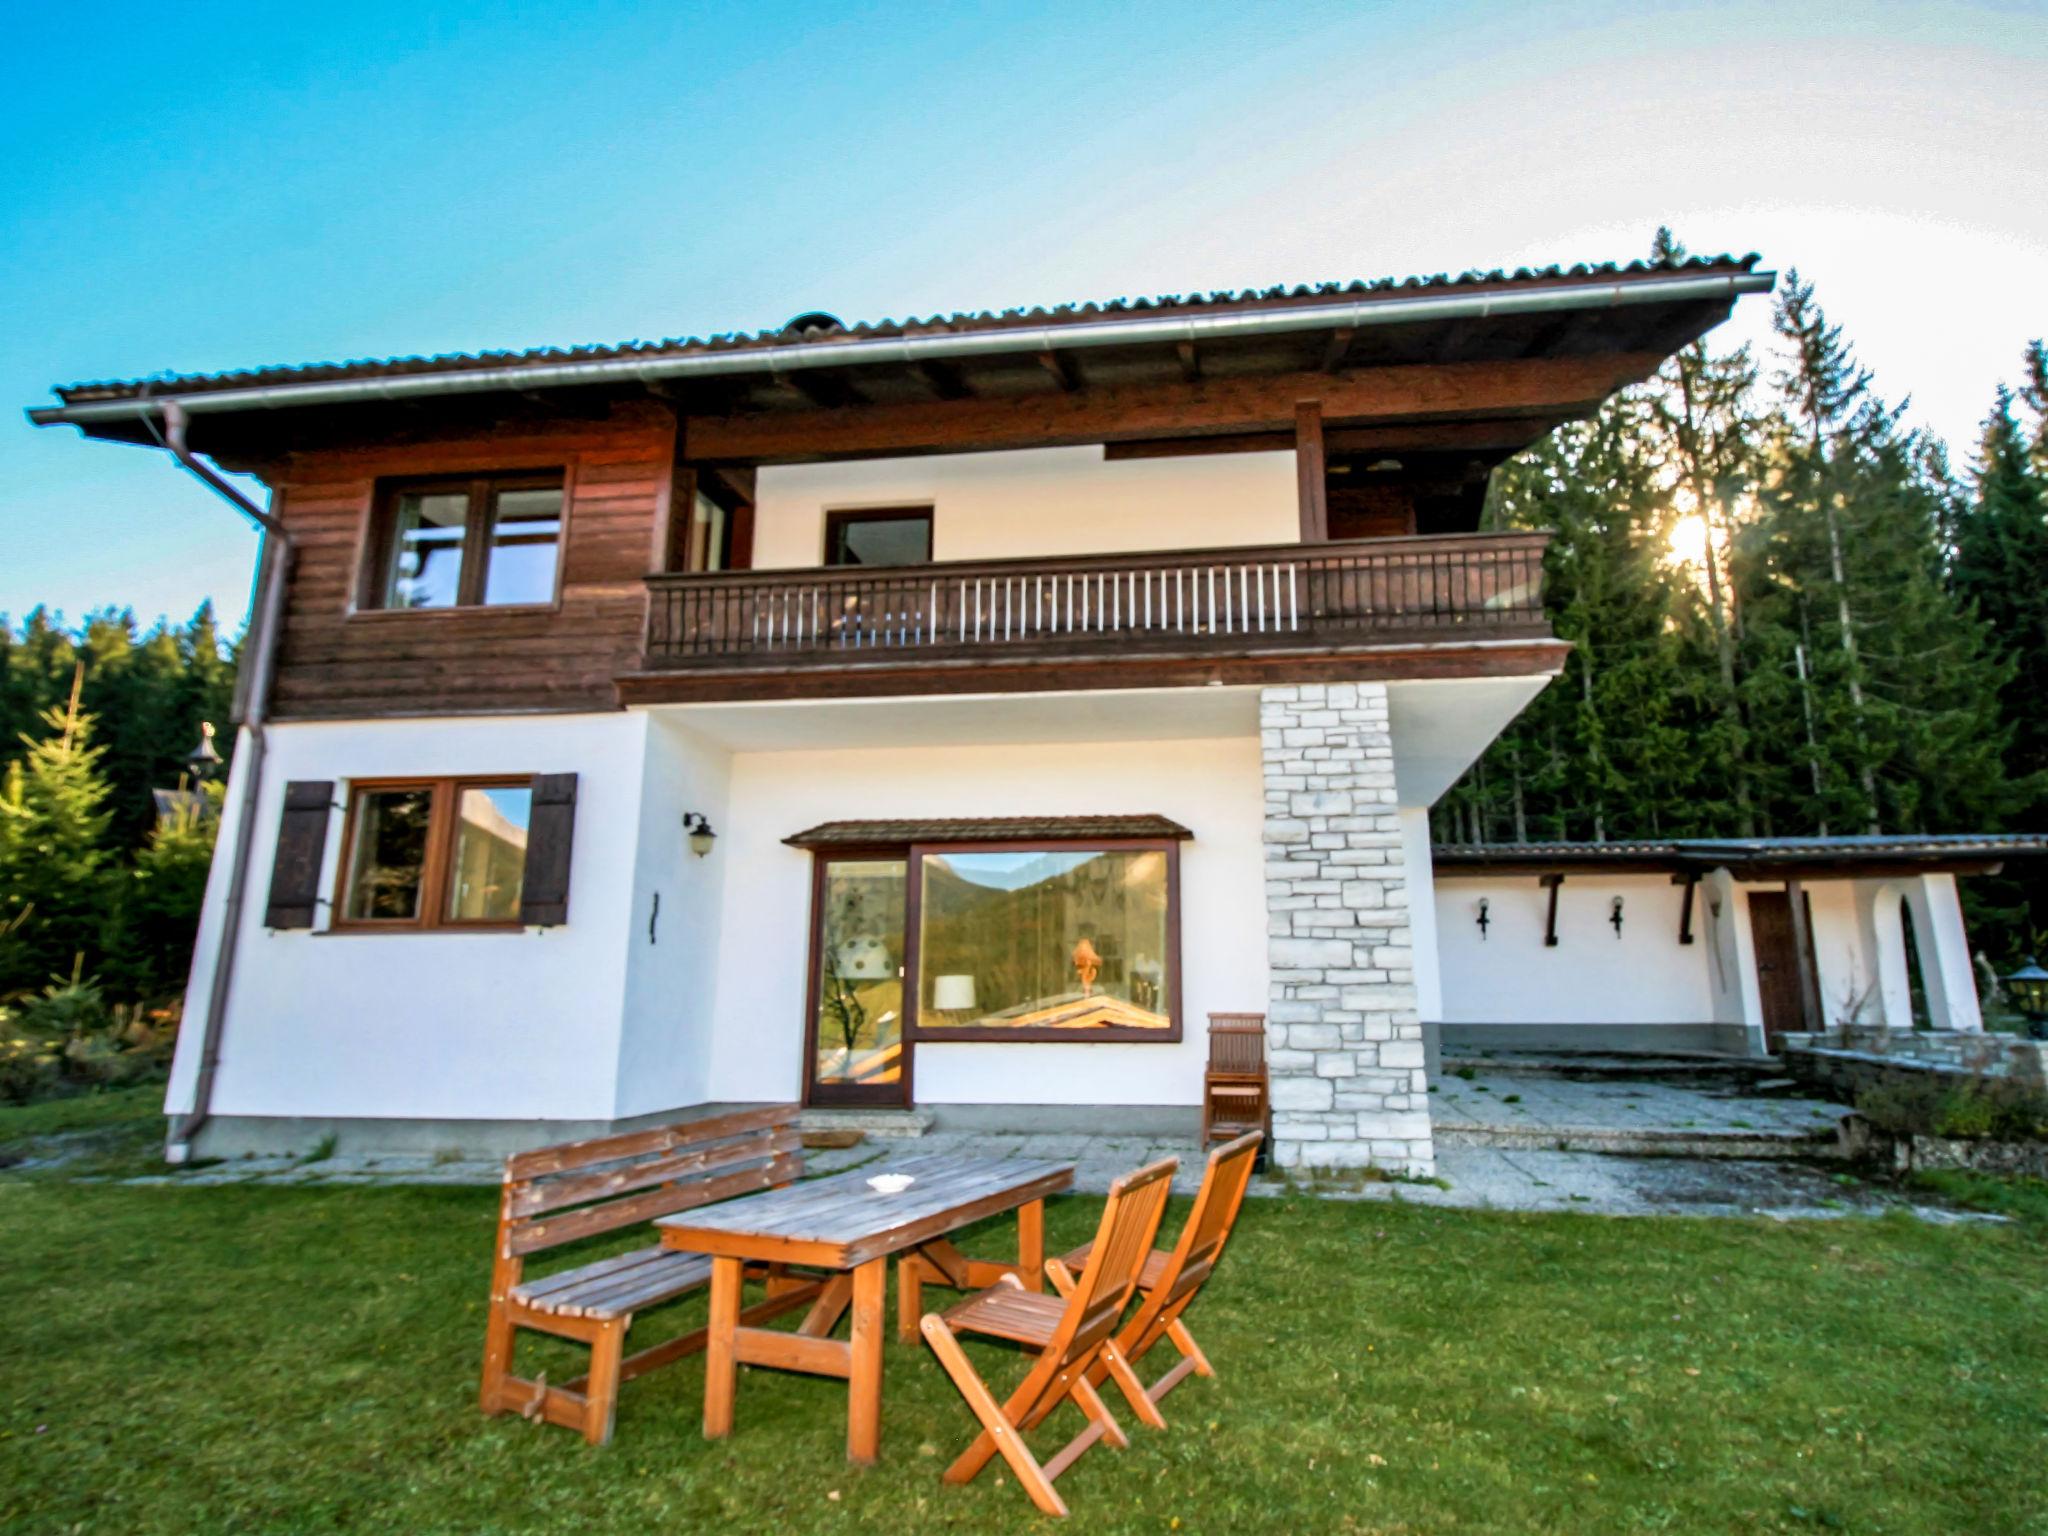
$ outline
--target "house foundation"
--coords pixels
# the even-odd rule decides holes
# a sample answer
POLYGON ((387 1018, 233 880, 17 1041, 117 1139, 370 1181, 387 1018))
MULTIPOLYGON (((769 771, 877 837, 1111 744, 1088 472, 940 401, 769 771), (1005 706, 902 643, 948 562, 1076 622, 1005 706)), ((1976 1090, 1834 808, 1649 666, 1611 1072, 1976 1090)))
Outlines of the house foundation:
POLYGON ((1268 1013, 1275 1162, 1285 1168, 1382 1167, 1425 1176, 1435 1172, 1423 1035, 1417 1004, 1408 883, 1385 684, 1283 685, 1262 690, 1260 717, 1270 984, 1268 1013))

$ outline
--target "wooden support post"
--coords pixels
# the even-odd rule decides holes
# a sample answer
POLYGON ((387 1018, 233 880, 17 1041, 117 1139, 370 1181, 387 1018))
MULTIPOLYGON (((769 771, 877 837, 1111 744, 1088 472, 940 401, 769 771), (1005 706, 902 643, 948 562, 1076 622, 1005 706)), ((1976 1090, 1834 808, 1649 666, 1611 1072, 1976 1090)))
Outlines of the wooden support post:
POLYGON ((1557 933, 1557 917, 1559 893, 1564 877, 1562 873, 1550 873, 1539 876, 1539 885, 1548 889, 1549 895, 1544 942, 1545 947, 1557 947, 1559 941, 1557 933))
POLYGON ((1807 1031, 1818 1032, 1825 1027, 1813 953, 1810 918, 1804 885, 1793 879, 1785 885, 1799 976, 1802 1015, 1807 1031))
POLYGON ((1672 875, 1672 883, 1683 886, 1682 906, 1678 942, 1683 946, 1694 944, 1693 914, 1699 875, 1692 873, 1672 875))
POLYGON ((1327 470, 1322 412, 1319 400, 1297 402, 1295 414, 1300 533, 1303 544, 1328 542, 1327 470))

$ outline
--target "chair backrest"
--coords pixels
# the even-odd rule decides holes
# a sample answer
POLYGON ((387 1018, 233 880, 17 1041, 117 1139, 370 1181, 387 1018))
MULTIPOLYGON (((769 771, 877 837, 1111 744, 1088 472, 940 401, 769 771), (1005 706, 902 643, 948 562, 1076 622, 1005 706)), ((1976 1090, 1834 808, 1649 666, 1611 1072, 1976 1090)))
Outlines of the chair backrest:
POLYGON ((1209 1069, 1213 1072, 1249 1075, 1262 1074, 1266 1067, 1266 1035, 1264 1014, 1211 1013, 1209 1017, 1209 1069))
POLYGON ((1235 1225, 1265 1133, 1255 1129, 1215 1149, 1208 1157, 1203 1182, 1170 1259, 1158 1299, 1161 1305, 1169 1304, 1202 1284, 1215 1264, 1235 1225))
POLYGON ((1178 1158, 1168 1157, 1117 1179, 1112 1183, 1086 1266, 1070 1298, 1052 1347, 1069 1359, 1091 1347, 1115 1329, 1150 1254, 1178 1166, 1178 1158))
POLYGON ((783 1105, 686 1121, 618 1135, 537 1149, 507 1158, 503 1177, 499 1253, 510 1259, 735 1196, 791 1182, 802 1173, 801 1139, 795 1124, 799 1106, 783 1105))

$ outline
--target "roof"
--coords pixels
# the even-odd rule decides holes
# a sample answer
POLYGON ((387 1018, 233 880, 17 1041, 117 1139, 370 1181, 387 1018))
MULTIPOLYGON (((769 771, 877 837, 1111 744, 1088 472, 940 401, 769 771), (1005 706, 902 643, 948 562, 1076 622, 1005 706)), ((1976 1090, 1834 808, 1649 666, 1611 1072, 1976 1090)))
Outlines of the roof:
POLYGON ((2048 855, 2048 834, 2021 833, 1702 839, 1440 845, 1431 852, 1434 869, 1447 876, 1592 869, 1702 873, 1723 867, 1740 877, 1768 878, 1807 875, 1842 878, 1893 872, 1989 872, 2009 857, 2048 855))
POLYGON ((839 324, 802 324, 832 317, 806 314, 782 329, 697 337, 266 366, 209 373, 161 373, 147 378, 74 383, 54 390, 66 404, 164 394, 190 394, 346 379, 590 362, 625 358, 652 359, 701 353, 761 350, 800 341, 824 344, 947 333, 974 333, 1077 324, 1106 319, 1194 313, 1221 309, 1285 307, 1346 298, 1392 299, 1441 292, 1492 288, 1515 289, 1576 282, 1640 279, 1675 273, 1748 273, 1761 258, 1754 253, 1651 261, 1567 265, 1399 277, 1086 302, 839 324))
POLYGON ((845 821, 827 822, 784 839, 790 846, 813 849, 943 843, 1138 840, 1191 840, 1194 834, 1182 825, 1160 815, 1084 816, 845 821))

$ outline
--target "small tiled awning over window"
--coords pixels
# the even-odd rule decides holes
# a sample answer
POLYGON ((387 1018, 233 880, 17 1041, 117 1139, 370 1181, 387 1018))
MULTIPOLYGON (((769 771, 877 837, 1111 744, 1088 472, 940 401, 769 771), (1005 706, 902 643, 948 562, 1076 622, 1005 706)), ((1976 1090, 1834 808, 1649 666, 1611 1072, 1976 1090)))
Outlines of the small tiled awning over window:
POLYGON ((824 823, 784 839, 790 847, 820 849, 942 843, 1144 840, 1192 840, 1192 831, 1162 815, 839 821, 824 823))

